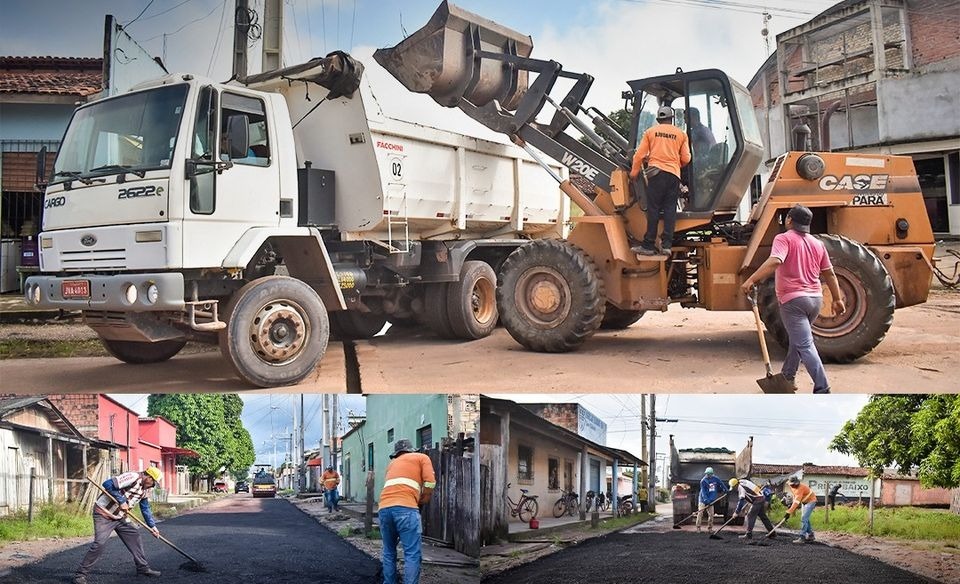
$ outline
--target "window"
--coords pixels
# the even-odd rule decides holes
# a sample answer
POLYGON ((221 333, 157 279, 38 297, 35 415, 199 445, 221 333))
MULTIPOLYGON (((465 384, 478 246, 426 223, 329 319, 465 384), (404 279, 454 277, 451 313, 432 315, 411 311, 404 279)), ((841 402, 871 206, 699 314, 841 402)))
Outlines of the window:
POLYGON ((559 464, 559 460, 554 458, 548 458, 548 490, 560 490, 559 464))
POLYGON ((221 160, 230 160, 236 164, 259 166, 270 166, 271 150, 269 143, 264 104, 262 100, 230 93, 224 92, 222 96, 221 133, 221 160), (246 155, 242 157, 229 157, 230 145, 228 144, 229 138, 227 131, 232 118, 241 117, 246 121, 249 139, 248 149, 246 155))
MULTIPOLYGON (((194 126, 191 151, 191 158, 196 161, 212 161, 216 158, 214 150, 216 143, 216 93, 211 86, 205 86, 200 91, 196 116, 194 126)), ((198 173, 190 177, 190 211, 196 214, 212 214, 215 209, 216 177, 213 166, 198 166, 198 173)))
POLYGON ((432 436, 432 427, 428 425, 417 430, 417 448, 429 448, 433 445, 432 436))
MULTIPOLYGON (((727 94, 723 84, 717 79, 694 80, 689 84, 687 100, 689 105, 688 117, 691 122, 688 130, 692 153, 692 162, 687 173, 687 183, 691 190, 687 210, 694 211, 710 210, 718 195, 730 161, 738 146, 728 105, 727 94)), ((738 101, 738 106, 751 108, 744 114, 750 121, 746 130, 751 138, 759 139, 759 131, 757 127, 755 117, 751 116, 752 106, 749 102, 749 95, 738 101)))
POLYGON ((518 445, 518 482, 530 484, 534 481, 533 462, 533 458, 534 452, 532 448, 524 445, 518 445))
POLYGON ((374 444, 369 442, 368 446, 367 461, 367 466, 366 470, 369 471, 374 470, 374 444))
POLYGON ((565 490, 573 491, 573 461, 565 460, 564 463, 564 478, 563 478, 565 490))
POLYGON ((394 430, 395 429, 391 428, 387 430, 387 442, 391 444, 394 440, 394 430))

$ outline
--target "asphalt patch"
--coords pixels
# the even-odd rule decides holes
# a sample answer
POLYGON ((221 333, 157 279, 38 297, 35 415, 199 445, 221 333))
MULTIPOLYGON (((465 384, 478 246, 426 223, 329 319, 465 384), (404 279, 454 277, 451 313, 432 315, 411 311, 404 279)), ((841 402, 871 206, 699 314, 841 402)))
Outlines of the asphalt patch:
POLYGON ((780 582, 795 584, 821 584, 825 582, 849 584, 929 584, 933 581, 870 558, 820 544, 793 544, 790 536, 771 539, 739 540, 736 531, 723 541, 711 540, 704 534, 671 531, 664 533, 614 534, 593 539, 521 566, 481 580, 485 584, 705 584, 774 584, 780 582))

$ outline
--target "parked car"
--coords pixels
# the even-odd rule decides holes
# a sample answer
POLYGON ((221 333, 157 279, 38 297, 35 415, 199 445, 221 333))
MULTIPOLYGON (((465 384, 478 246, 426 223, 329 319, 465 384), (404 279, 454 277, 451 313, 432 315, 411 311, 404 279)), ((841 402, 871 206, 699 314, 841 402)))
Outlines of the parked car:
POLYGON ((277 489, 276 486, 276 482, 273 474, 264 472, 265 473, 258 473, 253 480, 252 493, 253 497, 275 497, 277 489))
POLYGON ((235 493, 241 493, 239 492, 249 493, 250 491, 249 484, 245 481, 238 481, 235 485, 235 493))
POLYGON ((226 482, 221 480, 219 480, 214 483, 213 492, 218 493, 228 493, 228 488, 226 482))

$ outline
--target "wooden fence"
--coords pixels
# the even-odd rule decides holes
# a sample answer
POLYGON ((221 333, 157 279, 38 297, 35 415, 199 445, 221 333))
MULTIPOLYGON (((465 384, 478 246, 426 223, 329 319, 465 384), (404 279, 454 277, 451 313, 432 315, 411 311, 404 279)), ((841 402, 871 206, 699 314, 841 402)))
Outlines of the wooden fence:
POLYGON ((475 438, 460 434, 456 440, 446 441, 438 447, 426 452, 433 464, 437 479, 437 486, 430 503, 423 508, 424 536, 440 541, 451 546, 459 552, 472 557, 479 557, 480 545, 478 537, 479 525, 479 497, 476 465, 475 438))
POLYGON ((486 545, 506 540, 508 533, 507 511, 506 506, 503 467, 503 446, 490 444, 480 444, 480 541, 482 545, 486 545))

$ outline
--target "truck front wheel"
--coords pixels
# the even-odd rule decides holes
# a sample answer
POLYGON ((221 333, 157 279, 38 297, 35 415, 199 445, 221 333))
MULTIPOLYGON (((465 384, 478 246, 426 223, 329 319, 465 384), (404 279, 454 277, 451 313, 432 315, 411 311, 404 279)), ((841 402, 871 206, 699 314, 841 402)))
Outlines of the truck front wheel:
POLYGON ((498 306, 502 323, 516 341, 531 350, 546 352, 564 352, 576 349, 599 328, 604 316, 605 300, 603 281, 591 259, 580 249, 564 241, 554 240, 537 240, 520 246, 509 255, 502 267, 497 292, 498 306))
POLYGON ((314 290, 303 282, 286 276, 269 276, 249 282, 235 294, 227 309, 227 326, 220 334, 221 350, 228 359, 238 376, 252 384, 261 387, 273 387, 297 384, 315 370, 326 350, 330 331, 329 319, 322 301, 314 290))
MULTIPOLYGON (((880 343, 892 324, 896 298, 891 278, 879 258, 865 246, 845 237, 834 235, 816 235, 825 246, 834 268, 846 306, 846 312, 841 315, 832 314, 830 292, 824 285, 824 302, 820 314, 812 326, 816 346, 823 361, 849 363, 869 353, 880 343)), ((762 318, 767 328, 782 346, 788 347, 789 340, 781 319, 772 278, 760 288, 760 305, 762 318)))
POLYGON ((153 342, 146 342, 111 340, 101 338, 102 343, 109 354, 121 361, 132 364, 147 364, 165 361, 176 355, 186 345, 186 340, 169 340, 153 342))

